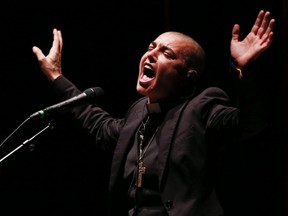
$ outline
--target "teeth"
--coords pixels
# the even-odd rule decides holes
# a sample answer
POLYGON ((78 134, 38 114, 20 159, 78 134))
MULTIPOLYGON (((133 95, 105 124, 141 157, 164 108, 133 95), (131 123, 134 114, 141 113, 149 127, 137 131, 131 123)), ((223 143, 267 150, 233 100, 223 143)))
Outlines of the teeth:
POLYGON ((143 67, 151 70, 152 68, 148 65, 146 65, 143 67))

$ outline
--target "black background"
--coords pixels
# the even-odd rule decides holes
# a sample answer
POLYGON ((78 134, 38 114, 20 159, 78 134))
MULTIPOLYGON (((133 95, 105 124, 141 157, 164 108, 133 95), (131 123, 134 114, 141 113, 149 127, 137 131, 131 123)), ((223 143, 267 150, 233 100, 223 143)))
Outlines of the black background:
MULTIPOLYGON (((287 68, 287 34, 287 10, 285 0, 203 1, 157 0, 127 1, 80 1, 63 3, 59 1, 36 1, 24 2, 10 1, 0 8, 1 46, 1 89, 0 140, 3 141, 10 135, 9 139, 0 147, 0 154, 2 158, 51 123, 51 118, 25 122, 30 115, 36 111, 58 102, 51 91, 49 83, 40 70, 37 59, 32 52, 32 46, 39 46, 46 55, 52 44, 53 37, 52 32, 53 28, 61 29, 64 41, 63 58, 63 73, 82 90, 95 86, 101 86, 106 94, 100 104, 115 117, 122 117, 129 106, 139 96, 135 91, 139 60, 150 42, 161 33, 168 30, 181 31, 190 35, 202 44, 207 53, 209 77, 216 85, 224 85, 225 79, 223 72, 227 70, 229 62, 229 46, 232 28, 235 23, 240 23, 243 38, 249 32, 260 9, 269 10, 276 20, 275 37, 272 45, 258 60, 261 73, 256 75, 258 85, 255 87, 264 94, 265 104, 259 111, 268 117, 268 130, 264 132, 270 136, 256 137, 246 142, 231 156, 234 166, 233 173, 224 180, 227 208, 230 215, 272 215, 276 216, 285 214, 286 193, 285 174, 286 128, 287 76, 285 72, 287 68), (23 123, 23 125, 12 136, 11 133, 23 123)), ((26 144, 0 163, 0 215, 56 215, 61 214, 104 215, 106 201, 110 155, 93 146, 83 130, 74 122, 61 116, 52 129, 46 130, 30 142, 35 146, 32 152, 26 144)))

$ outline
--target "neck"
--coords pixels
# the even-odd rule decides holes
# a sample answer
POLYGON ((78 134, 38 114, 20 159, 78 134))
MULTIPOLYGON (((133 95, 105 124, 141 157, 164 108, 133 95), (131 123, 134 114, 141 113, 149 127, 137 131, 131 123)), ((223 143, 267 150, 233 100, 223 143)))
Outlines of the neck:
POLYGON ((147 106, 147 109, 150 114, 153 113, 160 113, 161 112, 161 108, 159 103, 155 102, 156 103, 150 103, 148 102, 146 106, 147 106))

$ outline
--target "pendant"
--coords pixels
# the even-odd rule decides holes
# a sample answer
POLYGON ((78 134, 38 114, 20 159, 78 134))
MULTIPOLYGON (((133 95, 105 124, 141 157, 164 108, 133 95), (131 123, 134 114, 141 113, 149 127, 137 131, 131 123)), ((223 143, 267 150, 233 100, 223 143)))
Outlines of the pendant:
POLYGON ((140 188, 142 187, 143 174, 145 174, 146 168, 147 167, 143 166, 143 161, 141 158, 138 162, 138 174, 137 183, 137 187, 140 188))

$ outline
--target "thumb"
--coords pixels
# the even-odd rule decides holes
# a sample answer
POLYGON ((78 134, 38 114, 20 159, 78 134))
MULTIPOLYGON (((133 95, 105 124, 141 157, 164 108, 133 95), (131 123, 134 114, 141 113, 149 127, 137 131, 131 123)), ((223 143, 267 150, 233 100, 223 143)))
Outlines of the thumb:
POLYGON ((232 40, 237 41, 239 40, 240 30, 240 26, 237 24, 236 23, 233 27, 232 32, 232 40))
POLYGON ((44 55, 42 51, 42 50, 35 46, 33 46, 32 49, 33 52, 36 56, 38 60, 40 60, 46 57, 44 55))

